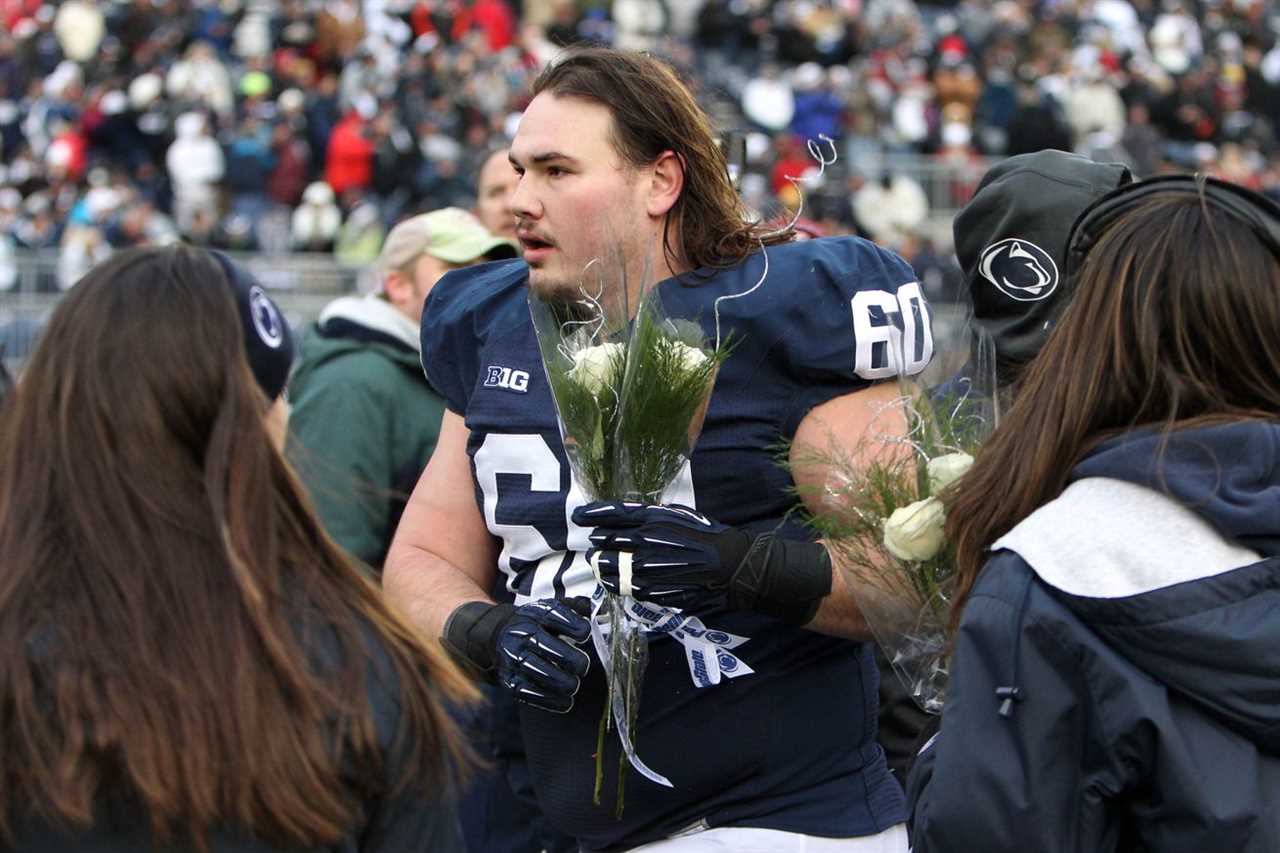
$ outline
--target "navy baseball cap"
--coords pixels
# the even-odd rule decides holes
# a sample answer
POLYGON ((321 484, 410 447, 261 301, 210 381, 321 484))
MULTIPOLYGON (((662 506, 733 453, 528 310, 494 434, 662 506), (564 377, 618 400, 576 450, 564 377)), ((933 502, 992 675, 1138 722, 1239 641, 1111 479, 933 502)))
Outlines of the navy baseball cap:
POLYGON ((994 341, 998 365, 1025 365, 1039 352, 1048 336, 1053 319, 1070 298, 1071 287, 1065 276, 1067 242, 1072 225, 1083 211, 1110 191, 1133 180, 1130 170, 1121 163, 1099 163, 1069 152, 1050 149, 1006 158, 987 172, 971 199, 952 221, 955 249, 971 299, 974 326, 994 341))
POLYGON ((253 275, 220 251, 209 251, 224 271, 233 293, 244 334, 245 349, 251 370, 258 384, 269 400, 274 401, 285 389, 295 356, 294 342, 290 327, 277 306, 253 275))

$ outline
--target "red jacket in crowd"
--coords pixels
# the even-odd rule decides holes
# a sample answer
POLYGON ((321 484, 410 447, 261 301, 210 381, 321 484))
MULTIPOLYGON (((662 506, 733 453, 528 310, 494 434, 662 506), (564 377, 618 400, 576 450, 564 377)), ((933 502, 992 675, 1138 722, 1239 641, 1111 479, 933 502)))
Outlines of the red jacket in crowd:
POLYGON ((338 197, 351 188, 361 189, 368 186, 372 182, 374 144, 366 135, 366 123, 353 111, 345 117, 334 129, 328 144, 325 175, 325 179, 338 197))

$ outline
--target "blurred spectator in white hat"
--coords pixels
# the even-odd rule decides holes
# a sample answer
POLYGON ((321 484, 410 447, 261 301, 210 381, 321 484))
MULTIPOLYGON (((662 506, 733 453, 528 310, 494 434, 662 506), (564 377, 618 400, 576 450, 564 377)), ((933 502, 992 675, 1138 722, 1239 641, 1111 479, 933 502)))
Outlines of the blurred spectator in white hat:
POLYGON ((95 0, 65 0, 58 7, 53 26, 63 53, 67 58, 83 64, 91 61, 95 56, 106 32, 104 15, 95 0))
POLYGON ((302 202, 294 212, 292 218, 292 248, 296 251, 328 251, 332 249, 342 222, 342 213, 334 202, 335 196, 333 190, 327 183, 317 181, 309 185, 303 193, 302 202))
POLYGON ((224 176, 225 164, 222 149, 208 132, 206 117, 196 111, 180 115, 175 123, 176 137, 166 155, 166 163, 173 189, 175 220, 184 234, 191 226, 195 211, 202 210, 217 218, 218 205, 217 184, 224 176))
POLYGON ((170 68, 165 84, 168 95, 188 106, 205 106, 220 115, 230 115, 234 107, 234 97, 230 76, 211 45, 206 42, 196 41, 188 48, 183 58, 170 68))

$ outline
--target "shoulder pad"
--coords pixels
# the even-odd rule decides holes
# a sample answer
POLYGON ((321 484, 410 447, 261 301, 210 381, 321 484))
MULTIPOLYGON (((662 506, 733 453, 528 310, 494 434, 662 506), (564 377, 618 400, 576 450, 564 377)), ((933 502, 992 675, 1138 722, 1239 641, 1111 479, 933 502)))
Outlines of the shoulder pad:
POLYGON ((931 312, 912 268, 896 253, 861 238, 841 237, 796 242, 767 248, 763 256, 758 252, 733 271, 739 277, 726 292, 740 292, 754 285, 765 272, 765 257, 769 268, 760 289, 743 298, 721 301, 721 327, 736 334, 741 349, 768 361, 769 369, 779 380, 794 387, 793 408, 784 421, 789 436, 809 409, 830 399, 865 388, 876 381, 917 374, 926 368, 934 352, 931 312))
POLYGON ((465 413, 479 364, 479 355, 486 341, 514 325, 528 321, 525 286, 529 270, 522 260, 510 260, 478 265, 448 272, 432 289, 424 307, 420 331, 422 364, 429 382, 445 399, 450 410, 460 414, 465 413))

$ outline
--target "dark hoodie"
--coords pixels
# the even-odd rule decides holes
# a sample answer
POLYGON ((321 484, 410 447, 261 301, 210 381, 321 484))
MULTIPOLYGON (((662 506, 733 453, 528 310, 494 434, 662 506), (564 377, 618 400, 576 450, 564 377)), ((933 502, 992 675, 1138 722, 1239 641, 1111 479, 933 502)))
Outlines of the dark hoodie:
POLYGON ((914 853, 1029 851, 1052 853, 1109 851, 1275 853, 1280 845, 1280 560, 1280 423, 1246 422, 1175 433, 1167 442, 1148 431, 1106 442, 1075 469, 1069 487, 997 542, 962 618, 940 734, 922 752, 908 783, 914 853))

